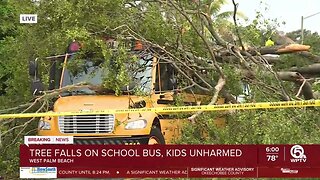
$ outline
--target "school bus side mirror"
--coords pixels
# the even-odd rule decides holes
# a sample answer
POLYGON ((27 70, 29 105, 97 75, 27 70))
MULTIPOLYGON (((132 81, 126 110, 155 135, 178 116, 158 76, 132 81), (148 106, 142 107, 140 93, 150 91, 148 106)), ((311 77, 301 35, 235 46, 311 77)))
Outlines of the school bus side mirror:
POLYGON ((44 90, 44 85, 40 79, 35 79, 37 80, 32 80, 31 87, 31 91, 33 94, 34 95, 40 95, 44 90))
POLYGON ((33 61, 29 61, 29 75, 35 77, 33 76, 37 76, 38 67, 37 62, 36 60, 31 60, 33 61))

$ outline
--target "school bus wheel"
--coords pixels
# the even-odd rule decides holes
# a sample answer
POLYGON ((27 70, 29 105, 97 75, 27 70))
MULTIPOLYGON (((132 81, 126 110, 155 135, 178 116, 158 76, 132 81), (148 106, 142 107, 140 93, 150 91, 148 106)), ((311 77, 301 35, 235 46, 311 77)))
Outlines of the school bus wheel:
POLYGON ((148 144, 165 144, 164 136, 163 135, 160 130, 157 126, 153 126, 150 133, 148 144))

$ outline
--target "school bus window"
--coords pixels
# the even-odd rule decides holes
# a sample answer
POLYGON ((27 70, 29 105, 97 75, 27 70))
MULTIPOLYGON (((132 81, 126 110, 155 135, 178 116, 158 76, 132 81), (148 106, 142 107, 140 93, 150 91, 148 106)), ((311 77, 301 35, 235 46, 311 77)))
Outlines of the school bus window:
POLYGON ((158 94, 159 93, 166 91, 170 91, 176 89, 176 81, 175 72, 173 67, 171 64, 164 62, 160 62, 157 66, 157 68, 156 73, 157 71, 156 78, 155 90, 158 94))

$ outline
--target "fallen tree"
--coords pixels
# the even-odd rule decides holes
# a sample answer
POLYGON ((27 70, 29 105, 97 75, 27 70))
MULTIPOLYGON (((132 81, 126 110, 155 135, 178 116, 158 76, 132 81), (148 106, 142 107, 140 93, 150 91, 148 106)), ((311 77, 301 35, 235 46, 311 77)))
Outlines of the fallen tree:
MULTIPOLYGON (((312 45, 302 45, 283 35, 273 37, 276 45, 265 47, 255 43, 248 47, 242 31, 238 30, 240 26, 237 22, 237 3, 233 1, 234 7, 233 12, 223 13, 233 16, 233 22, 229 22, 224 16, 219 16, 218 8, 221 1, 175 1, 171 0, 139 1, 93 1, 41 1, 40 5, 31 4, 23 4, 28 9, 36 9, 40 17, 45 17, 36 26, 19 26, 16 37, 8 37, 1 41, 0 52, 1 58, 1 65, 0 78, 9 73, 12 77, 5 80, 5 93, 0 98, 0 113, 44 112, 50 110, 54 101, 64 89, 45 91, 40 97, 33 97, 29 89, 29 80, 26 76, 29 61, 38 58, 44 81, 49 80, 45 73, 50 74, 50 63, 41 60, 50 55, 64 54, 68 43, 76 40, 83 44, 79 54, 74 60, 89 58, 108 61, 118 52, 124 52, 126 47, 124 41, 129 38, 140 41, 145 49, 145 54, 151 52, 173 66, 182 85, 173 91, 186 90, 196 88, 212 96, 211 101, 207 104, 216 104, 218 97, 224 97, 227 103, 239 103, 237 97, 244 94, 243 87, 250 85, 251 93, 247 97, 247 102, 288 100, 303 99, 314 99, 314 78, 318 77, 320 57, 312 52, 312 45), (298 55, 293 60, 299 59, 311 63, 305 66, 289 66, 283 56, 293 54, 298 55), (117 39, 119 47, 110 48, 110 37, 117 39), (232 34, 231 38, 224 38, 223 34, 232 34), (272 57, 268 54, 278 55, 272 57)), ((238 139, 234 143, 248 142, 253 143, 270 143, 282 141, 263 141, 258 138, 266 134, 270 136, 265 139, 275 136, 269 128, 272 124, 267 120, 295 122, 288 130, 281 122, 275 123, 276 128, 285 128, 278 132, 295 132, 303 128, 293 131, 290 128, 300 123, 308 114, 293 112, 286 113, 276 112, 274 119, 270 117, 273 112, 263 112, 259 111, 239 114, 230 123, 232 128, 227 132, 236 135, 230 139, 238 139), (253 141, 243 141, 246 136, 252 132, 254 137, 259 137, 253 141), (232 126, 233 121, 245 126, 232 126), (240 136, 237 132, 244 132, 240 136)), ((7 145, 8 150, 2 157, 16 158, 16 154, 11 154, 10 148, 17 144, 23 135, 34 134, 37 129, 36 119, 12 119, 0 122, 3 145, 7 145)), ((210 126, 209 122, 199 121, 207 118, 201 118, 202 112, 190 116, 195 131, 204 127, 210 126)), ((120 88, 123 79, 109 79, 109 86, 113 88, 120 88)), ((118 68, 123 70, 123 62, 128 59, 124 56, 118 60, 118 68)), ((21 3, 11 2, 16 10, 23 9, 21 3)), ((277 137, 287 140, 294 136, 288 137, 280 133, 277 137)), ((82 85, 100 91, 101 87, 82 85)), ((7 168, 5 161, 0 161, 0 167, 7 168)), ((220 130, 215 129, 209 137, 213 137, 220 130)), ((222 143, 231 143, 224 141, 218 141, 222 143)), ((312 125, 311 131, 316 129, 312 125)), ((25 13, 21 11, 15 14, 25 13)))

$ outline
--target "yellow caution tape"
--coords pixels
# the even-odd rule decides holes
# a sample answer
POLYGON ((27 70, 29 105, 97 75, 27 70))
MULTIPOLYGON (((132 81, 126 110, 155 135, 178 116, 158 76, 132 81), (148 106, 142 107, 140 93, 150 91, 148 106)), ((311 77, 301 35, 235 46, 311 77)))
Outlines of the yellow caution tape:
POLYGON ((270 102, 249 103, 237 104, 232 104, 212 105, 190 106, 182 106, 174 107, 176 106, 166 107, 149 108, 129 109, 112 109, 102 110, 75 112, 56 112, 34 113, 12 114, 0 114, 0 119, 11 118, 28 118, 33 117, 56 116, 60 116, 83 115, 107 114, 113 114, 136 113, 149 112, 162 113, 183 112, 206 111, 211 111, 232 110, 236 110, 259 109, 266 109, 283 108, 306 107, 316 106, 320 106, 320 100, 306 100, 304 101, 292 101, 270 102))

